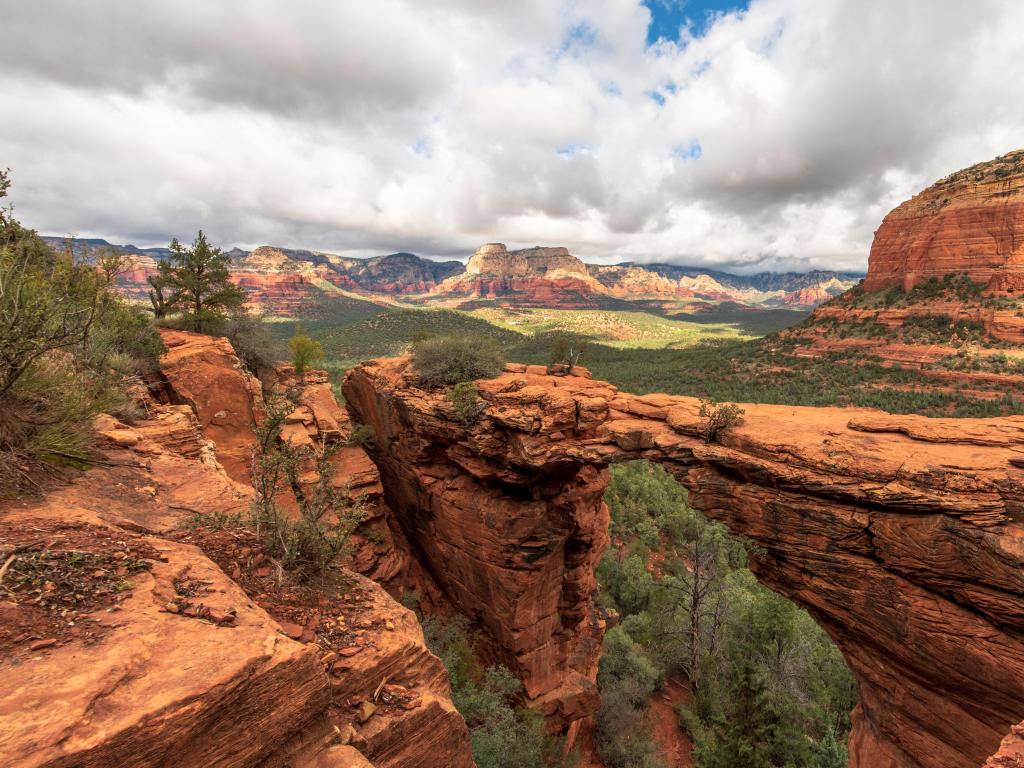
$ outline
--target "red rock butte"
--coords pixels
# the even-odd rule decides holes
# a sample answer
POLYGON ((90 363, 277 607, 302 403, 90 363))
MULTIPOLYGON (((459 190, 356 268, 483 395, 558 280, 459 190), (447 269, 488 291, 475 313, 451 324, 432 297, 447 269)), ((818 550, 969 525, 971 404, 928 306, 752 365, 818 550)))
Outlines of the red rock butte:
POLYGON ((661 463, 690 491, 692 505, 759 545, 751 567, 762 582, 805 607, 838 644, 860 685, 850 741, 851 768, 976 768, 998 749, 1002 738, 1024 715, 1024 417, 978 420, 892 416, 875 410, 746 405, 745 421, 715 444, 702 442, 698 403, 694 398, 624 394, 577 368, 565 376, 548 375, 544 367, 511 364, 494 380, 477 381, 485 409, 471 426, 458 422, 444 393, 420 390, 405 358, 365 362, 347 375, 343 392, 354 420, 373 426, 377 443, 371 454, 380 469, 386 503, 419 561, 456 606, 486 631, 491 656, 517 671, 534 706, 570 731, 598 706, 595 678, 604 626, 593 605, 595 567, 608 543, 608 512, 603 500, 610 462, 641 458, 661 463))
POLYGON ((864 282, 865 291, 873 291, 896 286, 908 290, 932 277, 940 278, 950 273, 966 273, 975 282, 984 284, 993 293, 1016 293, 1024 289, 1024 150, 1018 150, 956 172, 937 182, 890 212, 877 230, 870 253, 868 274, 864 282))

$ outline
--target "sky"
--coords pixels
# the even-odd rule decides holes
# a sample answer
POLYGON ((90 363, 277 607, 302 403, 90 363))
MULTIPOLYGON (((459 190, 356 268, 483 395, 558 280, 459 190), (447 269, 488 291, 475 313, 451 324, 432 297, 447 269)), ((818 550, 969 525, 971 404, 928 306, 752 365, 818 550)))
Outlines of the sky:
POLYGON ((464 257, 485 241, 515 246, 562 245, 589 262, 660 261, 741 270, 865 269, 873 232, 891 208, 951 171, 1024 146, 1024 77, 1020 77, 1024 4, 1018 0, 750 0, 522 0, 516 3, 475 0, 159 0, 0 0, 0 166, 12 169, 11 199, 19 220, 45 234, 91 236, 144 246, 191 238, 200 227, 222 247, 270 244, 365 256, 404 250, 435 257, 464 257))

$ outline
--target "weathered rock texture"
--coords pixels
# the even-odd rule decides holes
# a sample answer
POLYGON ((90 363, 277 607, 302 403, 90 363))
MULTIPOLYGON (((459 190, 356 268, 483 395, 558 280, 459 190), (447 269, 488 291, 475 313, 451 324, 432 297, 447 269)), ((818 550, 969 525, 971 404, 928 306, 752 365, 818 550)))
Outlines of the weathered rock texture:
POLYGON ((205 437, 215 443, 217 458, 231 478, 242 483, 249 483, 251 453, 255 443, 254 429, 262 414, 262 395, 260 381, 244 371, 228 339, 185 332, 162 329, 161 336, 167 348, 160 361, 161 370, 168 383, 172 401, 189 406, 195 414, 205 437))
POLYGON ((988 759, 983 768, 1024 768, 1024 722, 1012 727, 1010 732, 1001 743, 999 751, 988 759))
POLYGON ((957 172, 936 183, 889 213, 876 233, 869 258, 869 268, 864 287, 868 292, 894 286, 908 290, 931 277, 940 277, 949 273, 965 273, 994 292, 1018 292, 1024 289, 1024 150, 1017 150, 993 160, 957 172))
MULTIPOLYGON (((0 658, 0 766, 57 768, 367 768, 473 768, 467 726, 452 704, 447 674, 441 662, 427 650, 417 618, 372 581, 348 574, 359 605, 345 614, 358 637, 358 647, 332 657, 321 636, 297 637, 262 607, 265 589, 242 588, 238 564, 222 569, 195 546, 176 540, 195 515, 245 516, 253 490, 224 471, 219 455, 243 467, 240 450, 253 439, 252 424, 263 406, 259 388, 243 373, 225 340, 175 332, 166 336, 170 349, 163 394, 190 404, 149 404, 149 418, 127 426, 106 415, 96 419, 100 454, 95 467, 36 501, 6 502, 0 509, 0 563, 26 543, 4 535, 10 529, 52 551, 61 552, 59 529, 72 525, 89 543, 89 530, 142 545, 156 555, 148 569, 126 580, 127 596, 112 610, 74 617, 80 626, 94 628, 86 637, 55 640, 37 652, 30 645, 38 636, 25 636, 16 658, 0 658), (194 612, 167 607, 186 596, 194 612), (356 705, 377 701, 364 718, 356 705), (223 437, 226 451, 209 436, 223 437), (231 423, 221 409, 239 419, 231 423)), ((295 382, 282 370, 283 384, 295 393, 314 439, 347 434, 347 414, 340 410, 320 372, 295 382)), ((372 496, 373 523, 385 516, 377 470, 365 455, 343 448, 336 481, 372 496)), ((378 551, 357 552, 363 570, 386 581, 406 565, 392 540, 374 536, 378 551)), ((327 619, 343 612, 322 595, 314 610, 327 619)), ((0 596, 0 615, 18 615, 19 607, 0 596)))
POLYGON ((350 371, 343 388, 355 420, 373 426, 386 498, 417 554, 455 604, 480 623, 493 640, 492 653, 517 671, 535 705, 566 723, 591 711, 595 703, 591 681, 602 627, 592 612, 593 569, 607 542, 607 513, 602 500, 609 462, 641 457, 663 463, 690 490, 692 503, 761 547, 751 566, 762 582, 804 605, 840 646, 861 687, 850 743, 854 768, 975 768, 994 752, 1006 731, 1024 715, 1024 418, 943 421, 867 410, 748 405, 744 423, 713 445, 700 440, 701 421, 695 399, 659 395, 631 396, 583 376, 546 376, 543 368, 511 365, 495 380, 477 382, 486 407, 474 425, 458 424, 444 395, 416 388, 406 360, 377 360, 350 371))

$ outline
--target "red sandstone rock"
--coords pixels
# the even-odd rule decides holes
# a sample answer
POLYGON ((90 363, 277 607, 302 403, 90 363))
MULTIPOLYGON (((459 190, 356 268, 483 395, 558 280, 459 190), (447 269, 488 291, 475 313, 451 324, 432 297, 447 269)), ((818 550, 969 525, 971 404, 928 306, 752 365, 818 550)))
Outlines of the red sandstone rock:
POLYGON ((976 768, 993 752, 1008 727, 1024 717, 1024 470, 1024 419, 954 420, 891 416, 870 410, 746 405, 745 422, 717 444, 702 443, 697 400, 681 397, 624 395, 603 382, 514 370, 477 384, 487 407, 477 423, 467 426, 450 421, 443 393, 422 391, 407 374, 408 360, 378 360, 353 368, 343 386, 353 418, 374 428, 385 496, 396 518, 448 596, 490 634, 492 655, 518 672, 531 699, 557 722, 567 724, 592 711, 597 701, 589 691, 602 632, 592 611, 593 569, 607 542, 607 511, 602 502, 608 462, 641 457, 662 463, 691 490, 691 503, 762 547, 752 566, 761 581, 804 605, 838 643, 861 686, 850 743, 853 768, 976 768))
POLYGON ((988 759, 983 768, 1024 768, 1024 722, 1014 726, 1001 743, 999 751, 988 759))
POLYGON ((103 462, 40 501, 4 505, 0 518, 28 531, 45 531, 46 525, 76 523, 102 526, 147 543, 159 554, 149 571, 132 577, 132 592, 113 610, 88 617, 111 629, 96 643, 45 644, 44 652, 15 666, 0 663, 4 684, 0 692, 0 765, 100 768, 202 767, 335 768, 372 765, 378 768, 473 768, 467 729, 451 702, 447 674, 439 660, 426 650, 418 621, 374 583, 349 573, 360 598, 360 652, 345 659, 345 667, 328 676, 316 644, 295 642, 288 635, 311 640, 315 617, 301 625, 275 622, 196 547, 152 536, 185 523, 193 513, 244 514, 248 507, 247 489, 229 479, 217 463, 191 459, 192 439, 182 440, 181 406, 153 406, 156 418, 129 427, 107 416, 97 419, 103 462), (349 730, 349 749, 326 749, 334 734, 332 701, 371 700, 382 679, 403 686, 402 706, 382 707, 368 722, 349 730), (182 609, 176 584, 184 574, 205 588, 182 609))
POLYGON ((240 483, 250 483, 250 455, 255 444, 254 426, 262 416, 262 396, 260 383, 243 369, 227 339, 162 328, 161 335, 168 351, 161 357, 161 371, 166 378, 177 402, 187 404, 195 413, 206 437, 214 442, 217 457, 230 477, 240 483))
POLYGON ((1016 293, 1024 289, 1024 150, 1019 150, 955 173, 936 183, 889 213, 876 233, 869 260, 869 270, 863 286, 868 292, 897 285, 907 290, 931 277, 940 277, 949 273, 966 273, 976 282, 985 283, 991 291, 1016 293))

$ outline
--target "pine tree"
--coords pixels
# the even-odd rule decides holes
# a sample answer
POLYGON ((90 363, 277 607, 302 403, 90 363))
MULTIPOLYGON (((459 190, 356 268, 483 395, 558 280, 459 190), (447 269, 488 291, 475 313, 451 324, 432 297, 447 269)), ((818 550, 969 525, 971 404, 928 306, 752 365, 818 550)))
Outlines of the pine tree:
POLYGON ((229 263, 231 259, 218 248, 211 247, 204 233, 200 230, 191 248, 184 247, 175 239, 170 243, 171 259, 160 264, 159 281, 172 292, 165 300, 165 307, 181 311, 187 329, 202 333, 212 332, 224 320, 230 310, 240 307, 245 299, 245 291, 230 283, 229 263))

